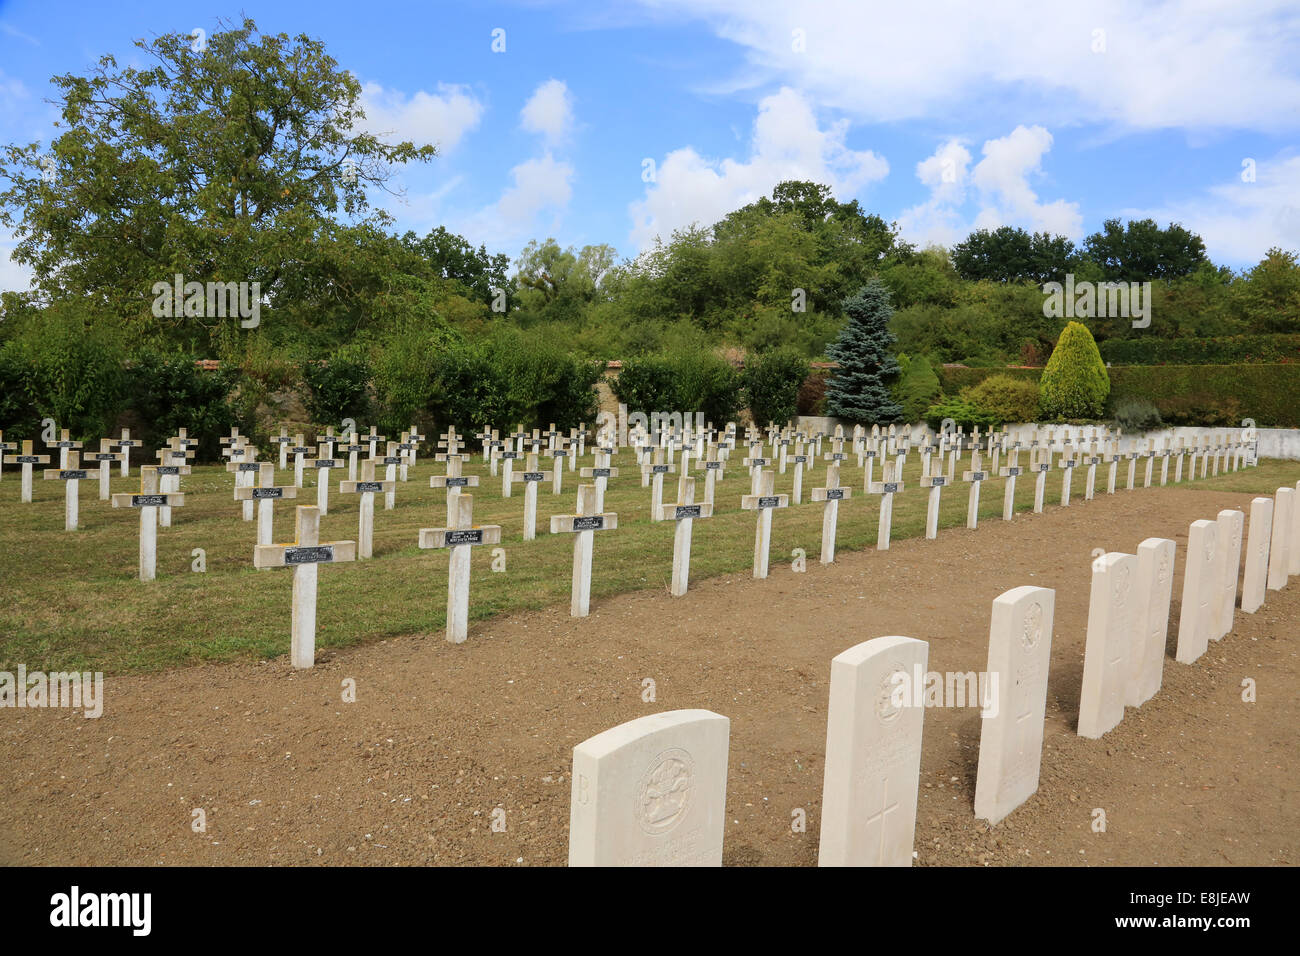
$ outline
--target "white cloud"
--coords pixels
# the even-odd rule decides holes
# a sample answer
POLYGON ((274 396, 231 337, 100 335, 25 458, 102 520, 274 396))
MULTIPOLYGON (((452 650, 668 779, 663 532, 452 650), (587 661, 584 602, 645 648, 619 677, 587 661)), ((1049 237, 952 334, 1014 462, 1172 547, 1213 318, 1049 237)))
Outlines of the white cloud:
POLYGON ((555 159, 549 152, 541 157, 529 159, 513 167, 510 172, 512 183, 495 202, 471 216, 458 231, 474 242, 497 246, 521 242, 549 229, 553 232, 572 197, 572 182, 575 172, 571 164, 555 159), (543 220, 548 212, 551 218, 543 220))
POLYGON ((905 211, 899 218, 900 229, 906 239, 920 244, 937 243, 950 247, 975 228, 993 229, 1003 225, 1021 226, 1032 232, 1044 231, 1077 239, 1082 236, 1082 219, 1078 204, 1060 199, 1041 203, 1029 180, 1042 175, 1042 160, 1054 141, 1050 133, 1041 127, 1017 126, 1008 136, 986 141, 982 149, 983 158, 968 172, 971 155, 960 139, 951 139, 940 146, 932 156, 917 164, 917 178, 931 190, 929 200, 905 211), (963 210, 973 199, 978 207, 972 221, 966 221, 963 210))
POLYGON ((667 240, 673 230, 694 224, 711 225, 729 212, 763 196, 782 180, 803 179, 829 184, 836 195, 848 196, 888 175, 888 162, 869 150, 856 151, 846 147, 847 121, 834 122, 822 130, 806 98, 788 87, 760 101, 748 160, 726 158, 720 161, 707 160, 689 146, 672 151, 656 166, 655 181, 647 186, 644 199, 631 203, 629 210, 633 220, 632 241, 640 250, 650 246, 657 235, 667 240))
POLYGON ((1279 131, 1300 128, 1300 59, 1295 56, 1295 38, 1300 29, 1300 6, 1292 0, 1237 0, 1229 6, 1197 0, 1094 0, 1047 0, 1027 7, 1022 0, 929 0, 925 3, 881 4, 842 0, 797 5, 766 0, 641 0, 662 14, 706 20, 715 33, 745 49, 748 65, 738 76, 723 80, 729 88, 787 81, 823 103, 875 120, 969 116, 972 108, 1026 122, 1113 123, 1126 128, 1237 128, 1279 131), (806 40, 802 53, 792 37, 800 29, 806 40), (1093 52, 1100 38, 1105 51, 1093 52))
POLYGON ((1300 156, 1290 155, 1255 162, 1255 182, 1244 182, 1239 174, 1231 180, 1210 187, 1201 194, 1156 208, 1124 210, 1124 218, 1152 218, 1162 225, 1175 221, 1201 236, 1211 260, 1240 267, 1256 264, 1272 246, 1300 253, 1300 156))
POLYGON ((573 126, 574 118, 571 96, 565 83, 552 78, 538 87, 521 111, 521 125, 525 130, 543 135, 549 144, 554 145, 562 142, 573 126))
POLYGON ((439 83, 435 94, 420 90, 408 97, 398 90, 386 90, 377 83, 365 83, 362 88, 361 105, 367 115, 360 125, 366 130, 378 136, 409 140, 417 144, 434 143, 444 153, 455 148, 465 134, 477 127, 485 107, 462 86, 439 83))

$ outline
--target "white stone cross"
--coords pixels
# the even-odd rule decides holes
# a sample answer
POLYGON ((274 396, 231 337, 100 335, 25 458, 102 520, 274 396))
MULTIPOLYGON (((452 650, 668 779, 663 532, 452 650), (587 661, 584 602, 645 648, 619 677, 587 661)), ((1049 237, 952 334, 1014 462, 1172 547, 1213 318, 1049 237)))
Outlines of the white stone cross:
MULTIPOLYGON (((1061 452, 1058 462, 1058 466, 1063 472, 1062 489, 1060 503, 1062 507, 1069 507, 1071 497, 1073 472, 1078 463, 1074 452, 1061 452)), ((1096 465, 1089 465, 1091 470, 1096 465)))
POLYGON ((445 475, 434 475, 430 477, 430 488, 441 488, 446 489, 447 527, 454 527, 459 513, 457 500, 461 493, 461 489, 479 487, 480 481, 479 476, 466 476, 462 474, 463 463, 470 457, 464 454, 449 455, 444 452, 435 456, 435 460, 445 463, 446 471, 445 475))
POLYGON ((323 443, 318 446, 317 458, 307 460, 316 472, 317 478, 317 506, 321 516, 328 515, 328 506, 330 486, 330 470, 343 467, 345 463, 340 459, 332 458, 331 444, 323 443))
POLYGON ((110 438, 101 438, 98 452, 87 453, 83 458, 83 463, 98 462, 99 466, 99 499, 105 501, 110 500, 110 490, 111 468, 112 463, 121 461, 123 455, 110 450, 110 438))
POLYGON ((79 481, 89 479, 89 472, 80 468, 79 452, 71 449, 67 455, 67 467, 56 469, 46 469, 43 476, 47 480, 60 480, 65 482, 65 531, 74 531, 78 529, 79 509, 79 481))
MULTIPOLYGON (((286 470, 288 466, 287 458, 288 454, 289 446, 295 444, 295 439, 289 436, 287 426, 281 426, 279 436, 272 436, 269 440, 278 447, 279 466, 280 470, 286 470)), ((298 441, 301 441, 300 436, 298 441)))
POLYGON ((158 513, 159 507, 184 507, 184 495, 180 493, 160 493, 158 468, 154 466, 142 466, 140 470, 140 494, 115 494, 111 496, 112 508, 127 507, 140 509, 138 578, 143 582, 155 580, 156 575, 158 513))
POLYGON ((275 462, 260 462, 258 466, 258 486, 236 488, 237 500, 257 503, 257 545, 268 545, 273 543, 273 513, 274 501, 282 499, 296 499, 298 490, 297 485, 275 486, 275 462))
POLYGON ((971 460, 971 470, 963 472, 962 480, 969 483, 967 529, 977 529, 981 483, 988 478, 989 473, 981 468, 981 456, 979 450, 973 450, 971 460))
POLYGON ((339 493, 344 494, 356 494, 360 495, 359 517, 358 559, 370 559, 373 555, 374 501, 376 493, 385 493, 395 488, 395 482, 375 479, 375 459, 366 459, 361 464, 361 476, 359 480, 348 480, 339 482, 339 493))
POLYGON ((665 474, 676 472, 676 465, 664 462, 664 448, 655 448, 652 460, 643 466, 643 473, 651 476, 651 521, 661 521, 660 512, 663 501, 663 486, 665 474))
POLYGON ((60 469, 69 469, 69 451, 80 450, 83 446, 82 442, 70 440, 70 430, 62 429, 57 440, 53 442, 47 443, 47 448, 57 448, 60 456, 60 469))
POLYGON ((571 600, 571 617, 587 617, 590 609, 591 576, 594 545, 594 532, 617 529, 617 513, 600 513, 601 505, 596 485, 582 484, 578 489, 576 514, 552 515, 550 521, 550 533, 571 533, 575 534, 571 600))
POLYGON ((840 486, 840 464, 837 462, 826 467, 826 486, 812 489, 812 502, 824 502, 821 541, 820 563, 825 564, 833 563, 836 550, 836 539, 839 501, 851 498, 851 489, 840 486))
POLYGON ((619 469, 610 465, 611 456, 614 451, 613 447, 594 446, 594 467, 583 467, 580 472, 580 477, 594 479, 595 501, 593 513, 603 511, 605 492, 609 478, 618 477, 619 469))
POLYGON ((685 478, 679 488, 678 502, 660 506, 660 520, 676 522, 674 537, 673 563, 670 593, 675 597, 684 595, 688 591, 693 524, 694 519, 706 519, 712 516, 713 508, 711 504, 695 503, 695 478, 685 478))
POLYGON ((252 521, 254 517, 254 504, 253 499, 240 495, 240 491, 252 488, 263 463, 257 462, 257 448, 249 444, 243 443, 238 445, 230 445, 222 454, 228 454, 231 459, 226 466, 226 471, 235 473, 234 500, 242 503, 242 517, 244 521, 252 521))
POLYGON ((536 536, 536 524, 538 489, 540 482, 553 481, 554 475, 553 471, 538 470, 538 452, 529 452, 524 471, 519 477, 525 483, 524 505, 524 520, 523 537, 525 541, 535 540, 536 536))
POLYGON ((948 476, 943 473, 943 464, 942 455, 936 455, 931 463, 931 467, 921 478, 919 482, 920 486, 929 489, 929 493, 927 505, 927 518, 925 535, 927 539, 937 539, 937 534, 940 509, 942 488, 948 484, 948 476))
POLYGON ((254 552, 254 566, 258 568, 294 567, 291 625, 291 663, 296 670, 314 667, 318 576, 318 565, 322 563, 349 562, 356 560, 356 542, 350 541, 319 542, 320 510, 311 506, 297 506, 295 524, 296 538, 293 544, 256 545, 254 552))
POLYGON ((893 462, 885 462, 883 468, 883 482, 873 483, 868 489, 868 493, 882 495, 878 529, 877 550, 888 550, 890 542, 893 496, 904 490, 904 483, 900 480, 894 480, 893 462))
POLYGON ((1000 476, 1007 479, 1004 490, 1003 513, 1003 521, 1009 521, 1013 520, 1015 509, 1015 493, 1016 481, 1022 470, 1018 465, 1019 447, 1018 441, 1011 444, 1008 450, 1007 463, 1000 471, 1000 476))
POLYGON ((789 495, 773 495, 775 476, 772 471, 760 471, 754 492, 749 495, 742 496, 741 507, 745 510, 756 510, 757 514, 753 570, 753 578, 762 579, 768 577, 772 515, 773 509, 789 507, 789 495))
POLYGON ((120 469, 120 477, 127 477, 129 473, 129 461, 131 449, 142 447, 143 441, 130 439, 130 429, 122 428, 119 439, 112 445, 119 449, 122 455, 120 469))
POLYGON ((500 544, 502 528, 498 525, 474 526, 473 521, 473 495, 460 494, 456 502, 458 513, 454 525, 446 528, 426 528, 419 531, 419 548, 424 549, 449 549, 448 598, 446 617, 446 640, 453 643, 463 643, 467 638, 471 561, 471 551, 474 546, 500 544))

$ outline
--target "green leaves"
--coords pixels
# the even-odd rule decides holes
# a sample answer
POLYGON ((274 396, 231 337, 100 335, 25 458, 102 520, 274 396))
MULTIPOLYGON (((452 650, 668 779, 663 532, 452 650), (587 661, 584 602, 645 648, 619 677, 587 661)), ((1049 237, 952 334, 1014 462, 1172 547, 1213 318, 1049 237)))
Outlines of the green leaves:
POLYGON ((1109 377, 1092 334, 1084 324, 1070 321, 1062 332, 1040 380, 1040 399, 1043 416, 1048 419, 1094 419, 1102 417, 1110 389, 1109 377))

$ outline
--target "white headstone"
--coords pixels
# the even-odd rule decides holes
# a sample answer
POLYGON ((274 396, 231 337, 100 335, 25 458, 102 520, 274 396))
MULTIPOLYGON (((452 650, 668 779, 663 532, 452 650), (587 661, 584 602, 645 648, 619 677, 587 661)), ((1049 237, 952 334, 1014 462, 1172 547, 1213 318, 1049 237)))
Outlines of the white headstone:
POLYGON ((1171 596, 1176 557, 1176 543, 1171 539, 1147 538, 1139 545, 1137 557, 1136 616, 1125 703, 1129 706, 1141 706, 1159 690, 1162 683, 1171 596))
POLYGON ((1214 601, 1220 592, 1214 586, 1217 567, 1218 533, 1217 523, 1202 519, 1192 523, 1189 530, 1176 657, 1178 663, 1193 664, 1207 649, 1214 613, 1214 601))
POLYGON ((991 700, 981 702, 988 710, 981 722, 980 747, 974 803, 975 816, 995 825, 1036 792, 1039 782, 1054 610, 1055 590, 1024 585, 1003 593, 993 603, 986 674, 997 675, 996 695, 990 690, 991 700))
POLYGON ((1264 602, 1266 594, 1267 576, 1273 515, 1273 499, 1264 497, 1255 497, 1251 504, 1248 538, 1246 548, 1245 573, 1242 590, 1241 607, 1245 613, 1255 613, 1264 602))
POLYGON ((1290 554, 1292 545, 1291 536, 1296 495, 1296 490, 1289 487, 1277 488, 1274 499, 1274 508, 1267 587, 1271 590, 1279 590, 1286 587, 1289 574, 1290 554))
POLYGON ((722 859, 730 720, 709 710, 693 709, 672 711, 638 718, 591 737, 574 748, 572 773, 569 866, 721 866, 722 859))
POLYGON ((919 779, 924 702, 913 695, 900 706, 899 691, 913 685, 916 675, 926 673, 928 643, 907 637, 888 636, 862 642, 832 659, 819 857, 818 866, 911 866, 919 779))
POLYGON ((1218 640, 1230 633, 1233 627, 1240 567, 1244 519, 1243 511, 1224 509, 1217 516, 1219 548, 1218 602, 1215 609, 1214 626, 1210 634, 1211 639, 1218 640))
POLYGON ((1131 645, 1134 635, 1134 595, 1137 567, 1136 555, 1110 552, 1094 560, 1080 701, 1078 735, 1094 739, 1101 737, 1123 719, 1131 645))

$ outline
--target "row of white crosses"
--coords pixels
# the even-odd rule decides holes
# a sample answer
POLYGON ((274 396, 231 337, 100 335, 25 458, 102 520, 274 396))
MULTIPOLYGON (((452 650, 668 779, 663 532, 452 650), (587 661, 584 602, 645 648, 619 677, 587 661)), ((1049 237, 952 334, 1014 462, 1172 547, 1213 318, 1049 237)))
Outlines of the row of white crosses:
MULTIPOLYGON (((723 858, 730 721, 708 710, 678 710, 635 719, 581 742, 573 750, 569 855, 570 866, 720 866, 723 858)), ((888 635, 858 644, 832 659, 818 857, 819 866, 911 866, 913 858, 925 702, 919 680, 928 670, 928 643, 908 637, 888 635)), ((992 603, 986 674, 991 677, 983 707, 973 812, 994 827, 1035 794, 1039 786, 1056 594, 1053 589, 1025 586, 1005 592, 992 603)), ((1126 707, 1141 707, 1161 689, 1175 559, 1175 541, 1150 537, 1132 554, 1108 553, 1094 560, 1077 734, 1097 739, 1121 722, 1126 707)), ((1232 629, 1243 515, 1227 509, 1216 520, 1194 522, 1189 540, 1177 661, 1190 664, 1232 629)), ((1253 614, 1268 589, 1285 587, 1289 575, 1300 574, 1300 518, 1295 506, 1300 484, 1252 502, 1242 609, 1253 614)))

